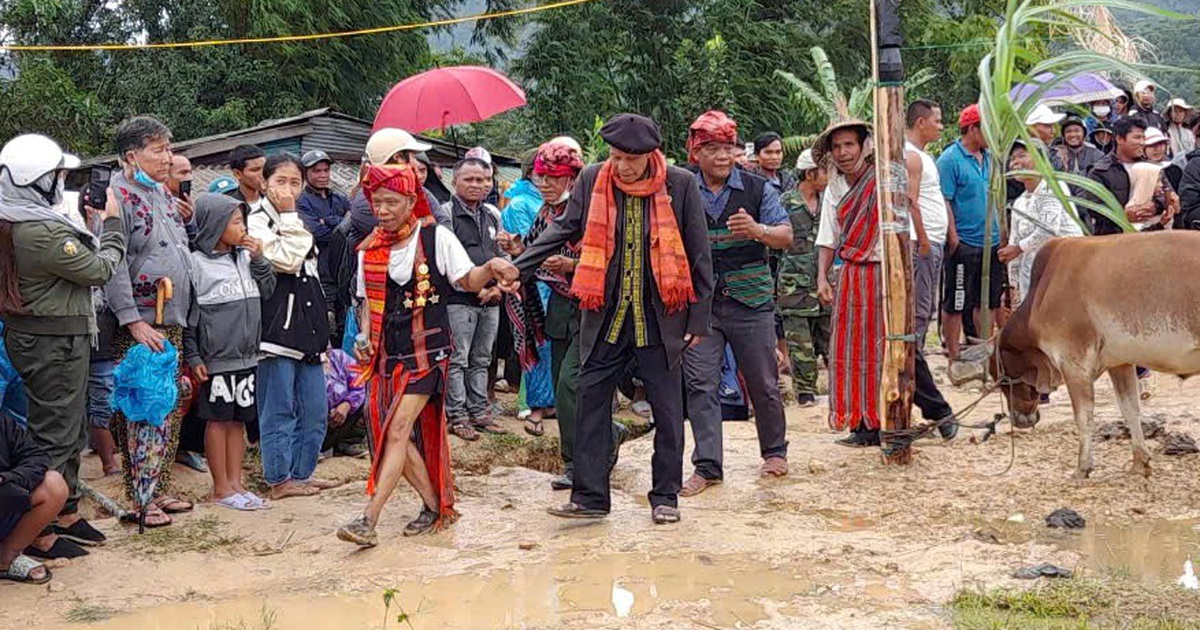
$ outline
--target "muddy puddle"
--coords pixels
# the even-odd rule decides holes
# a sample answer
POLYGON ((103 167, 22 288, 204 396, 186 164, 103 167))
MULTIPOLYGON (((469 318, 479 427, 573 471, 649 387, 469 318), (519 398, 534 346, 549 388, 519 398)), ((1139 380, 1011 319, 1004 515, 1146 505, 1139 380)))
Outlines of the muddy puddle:
POLYGON ((622 554, 563 563, 551 555, 544 563, 518 566, 511 569, 455 575, 423 582, 404 581, 403 576, 379 576, 373 581, 382 585, 378 592, 320 596, 283 593, 242 597, 217 603, 189 602, 151 608, 95 624, 60 626, 75 628, 137 628, 147 630, 257 630, 267 625, 274 630, 298 628, 382 628, 385 617, 384 588, 395 588, 395 599, 388 614, 390 628, 409 628, 395 621, 402 607, 414 629, 462 629, 600 627, 640 618, 692 620, 722 628, 750 625, 786 608, 793 597, 812 591, 812 583, 797 571, 734 555, 655 557, 637 554, 622 554))
POLYGON ((1146 582, 1173 583, 1182 575, 1184 562, 1190 558, 1200 562, 1200 520, 1152 520, 1143 522, 1115 524, 1091 523, 1081 532, 1072 534, 1056 534, 1050 539, 1065 547, 1079 551, 1084 557, 1084 566, 1093 570, 1123 573, 1146 582))
POLYGON ((1185 561, 1190 558, 1200 564, 1200 520, 1147 520, 1139 522, 1110 523, 1089 521, 1083 530, 1069 531, 1048 528, 1041 522, 1024 523, 1004 522, 988 524, 976 530, 976 538, 997 544, 1019 545, 1033 542, 1051 544, 1061 548, 1079 552, 1082 556, 1082 563, 1077 567, 1095 572, 1111 572, 1132 577, 1147 583, 1173 583, 1183 574, 1185 561))

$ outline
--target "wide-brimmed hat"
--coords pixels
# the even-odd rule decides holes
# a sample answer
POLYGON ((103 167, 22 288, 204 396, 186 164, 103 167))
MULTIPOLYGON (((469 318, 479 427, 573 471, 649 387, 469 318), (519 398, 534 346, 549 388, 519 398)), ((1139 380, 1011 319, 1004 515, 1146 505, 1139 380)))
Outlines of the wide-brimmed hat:
POLYGON ((1174 108, 1178 108, 1188 112, 1192 112, 1196 110, 1191 106, 1182 98, 1174 98, 1169 103, 1163 114, 1169 115, 1169 112, 1174 108))
POLYGON ((823 164, 831 149, 832 137, 836 131, 848 129, 862 129, 869 138, 872 130, 871 125, 861 120, 852 118, 846 118, 832 123, 818 136, 812 148, 813 161, 818 164, 823 164))

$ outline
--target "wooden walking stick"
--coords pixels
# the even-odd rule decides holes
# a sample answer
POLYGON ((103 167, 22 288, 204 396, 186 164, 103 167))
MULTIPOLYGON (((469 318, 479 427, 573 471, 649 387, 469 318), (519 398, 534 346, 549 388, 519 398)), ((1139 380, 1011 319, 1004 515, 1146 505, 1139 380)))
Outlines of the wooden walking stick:
POLYGON ((881 442, 885 463, 905 465, 911 463, 911 451, 907 441, 895 441, 889 433, 910 428, 915 368, 915 314, 912 287, 912 253, 909 241, 909 220, 904 145, 905 135, 904 70, 900 55, 901 38, 897 8, 898 0, 871 0, 872 56, 875 81, 874 98, 874 126, 877 184, 877 205, 883 254, 881 267, 884 317, 883 359, 880 386, 881 442))
POLYGON ((173 298, 173 285, 172 281, 169 277, 165 276, 156 281, 156 304, 155 325, 162 326, 164 321, 164 312, 166 303, 173 298))

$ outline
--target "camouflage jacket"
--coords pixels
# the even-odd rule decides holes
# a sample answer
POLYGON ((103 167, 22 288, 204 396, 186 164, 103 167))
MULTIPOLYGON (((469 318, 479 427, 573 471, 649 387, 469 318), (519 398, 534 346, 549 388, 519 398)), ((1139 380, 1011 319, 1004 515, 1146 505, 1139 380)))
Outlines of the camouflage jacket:
POLYGON ((793 189, 782 196, 781 201, 789 215, 793 232, 793 245, 781 256, 777 296, 778 308, 782 314, 800 316, 817 316, 823 311, 817 296, 817 248, 815 244, 819 219, 819 208, 810 210, 797 190, 793 189))

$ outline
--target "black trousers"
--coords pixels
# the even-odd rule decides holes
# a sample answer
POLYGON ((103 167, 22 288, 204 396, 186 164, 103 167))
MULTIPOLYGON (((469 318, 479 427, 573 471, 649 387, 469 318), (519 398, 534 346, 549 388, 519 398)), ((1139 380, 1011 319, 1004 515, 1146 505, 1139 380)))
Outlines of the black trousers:
POLYGON ((941 420, 952 413, 952 408, 942 395, 932 376, 923 353, 918 350, 915 354, 915 386, 913 402, 921 409, 922 417, 927 420, 941 420))
POLYGON ((677 496, 682 484, 683 437, 682 380, 680 365, 669 365, 665 348, 660 344, 636 349, 631 325, 627 325, 614 345, 600 339, 581 368, 578 386, 578 412, 574 453, 574 484, 571 500, 582 507, 606 511, 611 510, 610 465, 613 449, 611 400, 631 360, 637 363, 639 375, 645 383, 648 399, 653 409, 656 426, 652 462, 652 488, 648 494, 651 507, 662 505, 677 507, 677 496))

